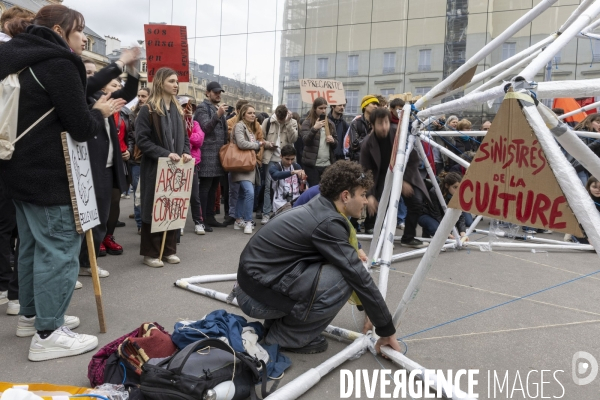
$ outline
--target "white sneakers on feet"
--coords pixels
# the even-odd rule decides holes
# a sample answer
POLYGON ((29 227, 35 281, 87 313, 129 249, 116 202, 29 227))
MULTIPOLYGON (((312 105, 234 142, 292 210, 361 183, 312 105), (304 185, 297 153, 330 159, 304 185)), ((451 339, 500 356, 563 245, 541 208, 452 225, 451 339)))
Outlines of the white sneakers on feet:
POLYGON ((244 230, 244 234, 252 234, 254 226, 253 225, 251 222, 246 222, 245 225, 244 230))
POLYGON ((202 224, 196 224, 195 227, 195 233, 198 235, 205 235, 205 226, 202 224))
MULTIPOLYGON (((91 268, 80 268, 79 272, 79 276, 92 276, 91 268)), ((98 266, 98 274, 100 278, 104 278, 109 276, 110 274, 108 271, 103 269, 98 266)))
POLYGON ((263 214, 263 217, 261 221, 261 224, 264 225, 268 223, 270 219, 270 215, 268 214, 263 214))
POLYGON ((238 222, 237 219, 234 223, 234 230, 239 230, 244 229, 246 225, 245 221, 242 221, 238 222))
POLYGON ((150 267, 155 268, 159 268, 164 266, 163 262, 159 259, 158 258, 154 258, 147 256, 145 256, 143 260, 143 263, 150 267))
POLYGON ((254 221, 239 221, 241 222, 236 221, 234 224, 234 228, 235 230, 239 230, 243 229, 245 234, 252 234, 254 226, 252 222, 254 221))
POLYGON ((10 300, 8 303, 7 311, 7 315, 18 315, 20 310, 20 305, 18 300, 10 300))
MULTIPOLYGON (((35 327, 35 316, 30 318, 26 318, 25 316, 19 316, 18 322, 16 336, 21 337, 27 337, 35 335, 37 331, 35 327)), ((71 329, 75 329, 80 325, 80 321, 78 317, 64 315, 64 327, 71 329)))
POLYGON ((7 295, 8 295, 8 291, 0 291, 0 305, 5 304, 9 301, 7 295))
POLYGON ((31 361, 42 361, 82 354, 90 351, 94 349, 98 346, 98 339, 94 336, 74 333, 66 326, 62 326, 56 330, 44 340, 36 332, 33 337, 30 346, 28 359, 31 361))
POLYGON ((83 287, 82 283, 79 281, 77 281, 75 286, 75 290, 80 289, 83 287))
POLYGON ((168 256, 163 256, 163 261, 164 261, 170 264, 177 264, 181 261, 179 257, 175 255, 170 255, 168 256))

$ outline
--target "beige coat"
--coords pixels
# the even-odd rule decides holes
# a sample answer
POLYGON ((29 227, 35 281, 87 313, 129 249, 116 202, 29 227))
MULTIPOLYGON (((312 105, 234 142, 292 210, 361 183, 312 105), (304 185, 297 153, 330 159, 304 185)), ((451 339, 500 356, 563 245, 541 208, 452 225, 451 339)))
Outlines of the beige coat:
MULTIPOLYGON (((298 126, 295 119, 291 119, 282 126, 281 126, 274 113, 270 118, 263 121, 262 128, 265 140, 277 144, 277 138, 278 132, 280 137, 280 149, 287 144, 294 145, 298 137, 298 126), (269 132, 266 132, 269 119, 270 121, 269 128, 269 132)), ((262 164, 267 165, 270 161, 277 162, 281 161, 280 157, 274 156, 273 150, 265 149, 262 159, 262 164)))
MULTIPOLYGON (((232 139, 239 149, 245 151, 254 151, 258 153, 261 148, 257 140, 252 132, 250 132, 244 123, 240 121, 234 126, 233 131, 232 139)), ((231 172, 231 178, 232 182, 237 182, 246 180, 251 182, 254 184, 256 176, 255 175, 255 170, 248 172, 231 172)))

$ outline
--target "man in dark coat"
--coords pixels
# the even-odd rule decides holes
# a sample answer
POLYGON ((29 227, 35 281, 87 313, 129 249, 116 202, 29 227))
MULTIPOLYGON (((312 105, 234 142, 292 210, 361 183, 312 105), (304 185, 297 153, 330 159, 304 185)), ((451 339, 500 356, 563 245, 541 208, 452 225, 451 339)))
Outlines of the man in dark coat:
MULTIPOLYGON (((366 171, 371 171, 373 175, 375 184, 369 193, 368 217, 365 221, 365 228, 368 232, 374 228, 377 209, 385 184, 385 177, 390 165, 391 155, 395 137, 395 132, 390 132, 390 114, 388 110, 383 108, 378 108, 371 113, 370 120, 373 130, 364 141, 361 150, 360 163, 366 171)), ((405 246, 419 248, 424 246, 423 242, 415 238, 418 218, 423 212, 423 199, 429 195, 418 169, 420 158, 414 149, 409 156, 408 162, 403 176, 402 195, 408 210, 406 218, 404 233, 400 243, 405 246)))
POLYGON ((345 159, 343 147, 344 138, 348 130, 349 126, 347 122, 343 119, 346 104, 339 104, 335 105, 331 105, 331 111, 328 115, 329 120, 332 121, 335 126, 336 134, 338 142, 334 151, 335 156, 336 160, 345 159))

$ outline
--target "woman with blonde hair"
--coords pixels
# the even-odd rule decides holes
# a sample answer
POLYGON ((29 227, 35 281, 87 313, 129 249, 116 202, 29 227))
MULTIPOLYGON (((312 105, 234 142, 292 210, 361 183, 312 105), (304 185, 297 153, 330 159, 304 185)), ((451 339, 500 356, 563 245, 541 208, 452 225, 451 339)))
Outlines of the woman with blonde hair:
MULTIPOLYGON (((245 234, 251 234, 254 227, 254 222, 252 217, 254 198, 254 187, 260 184, 260 175, 257 171, 258 166, 257 164, 252 172, 231 172, 231 182, 239 182, 240 186, 236 207, 234 229, 238 230, 243 228, 245 234)), ((255 123, 256 117, 254 105, 246 104, 241 109, 234 127, 231 141, 235 143, 240 150, 247 151, 253 151, 259 154, 260 148, 265 146, 265 141, 256 139, 261 132, 260 126, 255 123)))
POLYGON ((152 93, 145 106, 141 108, 136 121, 136 138, 138 147, 142 153, 140 174, 142 221, 140 254, 144 256, 144 264, 156 268, 164 266, 163 261, 173 264, 179 263, 180 259, 176 255, 177 230, 167 231, 162 261, 159 257, 161 248, 163 233, 151 233, 151 226, 158 161, 159 157, 167 157, 174 162, 179 162, 182 158, 184 163, 191 162, 189 137, 186 132, 183 111, 177 99, 178 87, 177 72, 169 68, 160 68, 155 74, 152 93))

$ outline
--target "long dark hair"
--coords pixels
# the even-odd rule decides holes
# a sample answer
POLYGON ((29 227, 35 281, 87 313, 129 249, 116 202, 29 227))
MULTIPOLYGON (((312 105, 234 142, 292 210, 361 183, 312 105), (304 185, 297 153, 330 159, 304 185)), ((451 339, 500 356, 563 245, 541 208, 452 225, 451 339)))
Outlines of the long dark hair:
POLYGON ((80 12, 59 4, 53 4, 42 7, 32 19, 26 18, 15 18, 8 23, 8 30, 12 36, 24 32, 28 25, 34 24, 46 27, 51 29, 56 25, 60 26, 64 32, 65 42, 73 29, 79 29, 83 30, 85 26, 85 20, 83 16, 80 12))
POLYGON ((310 121, 311 126, 314 126, 318 118, 316 111, 319 106, 328 104, 325 98, 319 97, 314 100, 314 101, 311 109, 309 113, 308 118, 310 121))
POLYGON ((462 175, 458 173, 454 172, 449 172, 443 175, 440 175, 441 181, 441 187, 442 193, 444 197, 448 195, 448 192, 449 194, 448 188, 456 183, 460 183, 462 179, 462 175))
POLYGON ((575 126, 574 130, 581 131, 588 131, 592 132, 594 131, 592 127, 592 122, 596 121, 600 122, 600 115, 599 113, 595 113, 589 115, 582 121, 575 126))

